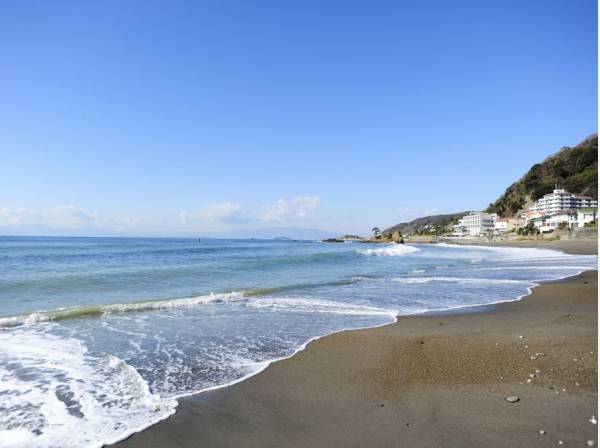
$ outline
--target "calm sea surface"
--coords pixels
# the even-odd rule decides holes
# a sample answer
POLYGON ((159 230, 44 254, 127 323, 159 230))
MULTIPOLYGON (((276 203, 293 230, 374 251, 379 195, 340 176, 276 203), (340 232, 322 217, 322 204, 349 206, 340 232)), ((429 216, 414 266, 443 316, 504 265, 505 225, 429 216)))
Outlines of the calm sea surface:
POLYGON ((571 256, 553 250, 439 245, 372 245, 356 243, 333 244, 303 241, 92 238, 4 238, 0 238, 0 446, 47 447, 97 447, 123 438, 174 413, 178 397, 229 384, 260 371, 273 360, 292 355, 313 338, 340 330, 382 325, 396 320, 394 316, 509 301, 525 295, 536 283, 574 275, 586 269, 597 269, 597 256, 571 256))

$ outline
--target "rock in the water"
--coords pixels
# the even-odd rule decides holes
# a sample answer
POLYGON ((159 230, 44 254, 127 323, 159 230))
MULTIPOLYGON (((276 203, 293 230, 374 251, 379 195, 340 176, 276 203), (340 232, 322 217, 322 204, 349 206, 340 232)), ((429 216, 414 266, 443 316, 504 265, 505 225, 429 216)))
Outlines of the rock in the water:
POLYGON ((506 397, 506 401, 508 401, 510 403, 514 403, 519 401, 520 400, 518 396, 508 396, 510 397, 506 397))

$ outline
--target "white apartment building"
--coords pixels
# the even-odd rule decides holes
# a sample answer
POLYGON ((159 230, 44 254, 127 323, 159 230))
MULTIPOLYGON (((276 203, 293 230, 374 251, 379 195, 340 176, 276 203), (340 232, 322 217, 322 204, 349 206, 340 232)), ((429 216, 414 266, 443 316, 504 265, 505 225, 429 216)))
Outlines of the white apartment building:
POLYGON ((529 209, 529 218, 540 217, 546 215, 552 215, 557 214, 564 210, 573 209, 593 207, 597 207, 597 201, 590 197, 577 195, 569 193, 562 189, 555 189, 553 192, 544 196, 537 201, 534 206, 529 209))
POLYGON ((460 236, 477 236, 484 235, 489 231, 493 231, 496 218, 496 214, 491 214, 483 212, 472 212, 460 219, 458 224, 454 226, 454 234, 460 236))
POLYGON ((506 233, 515 228, 519 226, 519 220, 512 218, 499 218, 495 220, 494 227, 495 233, 506 233))

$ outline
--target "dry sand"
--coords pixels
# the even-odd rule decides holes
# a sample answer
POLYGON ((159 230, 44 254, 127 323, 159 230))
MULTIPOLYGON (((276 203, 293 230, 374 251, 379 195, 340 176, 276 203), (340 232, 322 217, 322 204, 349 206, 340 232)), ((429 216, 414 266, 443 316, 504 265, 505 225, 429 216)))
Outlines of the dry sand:
MULTIPOLYGON (((589 421, 597 412, 597 272, 593 271, 566 280, 543 284, 524 300, 491 307, 473 309, 471 313, 401 317, 397 323, 375 329, 341 332, 316 341, 292 358, 273 364, 263 372, 237 385, 183 399, 175 416, 121 442, 120 447, 511 447, 565 446, 587 446, 587 440, 597 442, 597 426, 589 421), (506 396, 519 396, 517 403, 506 402, 506 396)), ((589 245, 566 250, 595 254, 595 245, 589 245)))

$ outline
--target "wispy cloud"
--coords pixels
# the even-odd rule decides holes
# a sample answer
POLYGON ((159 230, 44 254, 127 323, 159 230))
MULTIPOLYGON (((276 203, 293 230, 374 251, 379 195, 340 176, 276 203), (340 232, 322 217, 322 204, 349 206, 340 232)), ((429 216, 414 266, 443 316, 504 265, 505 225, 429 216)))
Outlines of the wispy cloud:
POLYGON ((320 207, 320 198, 317 196, 303 196, 299 197, 295 197, 290 200, 279 199, 275 204, 264 206, 259 215, 259 219, 266 222, 289 222, 300 221, 306 219, 315 210, 320 207))
POLYGON ((211 204, 204 207, 197 212, 193 213, 186 211, 180 211, 179 216, 180 222, 184 224, 201 223, 225 223, 230 224, 253 223, 293 223, 308 220, 313 212, 320 207, 320 198, 317 196, 300 196, 289 199, 279 199, 274 203, 261 206, 255 209, 248 209, 232 202, 227 202, 211 204))
POLYGON ((187 224, 197 222, 207 222, 214 223, 218 222, 223 223, 238 223, 251 222, 253 218, 250 212, 243 208, 239 205, 231 202, 225 202, 221 203, 216 203, 205 206, 196 213, 192 213, 185 211, 179 212, 179 219, 183 224, 187 224))
POLYGON ((319 196, 298 196, 287 199, 280 199, 273 203, 250 208, 231 202, 225 202, 209 204, 196 211, 181 211, 177 217, 171 215, 171 219, 166 220, 158 218, 141 220, 125 216, 110 216, 74 205, 61 205, 42 211, 26 208, 16 208, 0 207, 0 228, 9 229, 12 234, 23 230, 32 231, 61 231, 73 234, 95 232, 135 234, 135 233, 156 232, 178 233, 232 229, 241 229, 254 225, 263 224, 267 227, 278 225, 306 223, 313 223, 313 214, 320 206, 319 196))
POLYGON ((88 211, 73 205, 61 205, 55 207, 49 211, 44 212, 23 208, 0 208, 0 227, 43 226, 53 228, 63 228, 67 229, 86 228, 90 228, 106 230, 125 230, 137 222, 129 217, 107 217, 93 211, 88 211))
POLYGON ((18 208, 14 209, 8 208, 0 208, 0 226, 9 227, 33 225, 40 224, 43 220, 43 215, 33 210, 25 208, 18 208))

